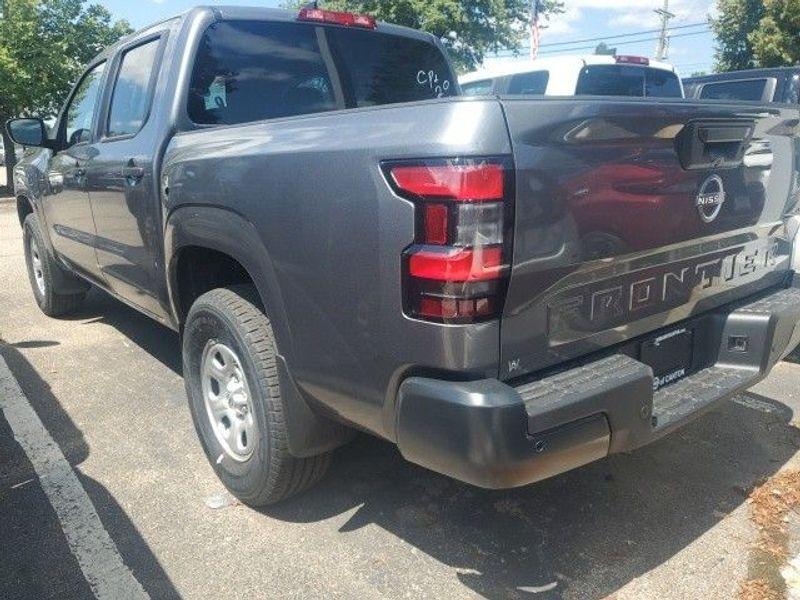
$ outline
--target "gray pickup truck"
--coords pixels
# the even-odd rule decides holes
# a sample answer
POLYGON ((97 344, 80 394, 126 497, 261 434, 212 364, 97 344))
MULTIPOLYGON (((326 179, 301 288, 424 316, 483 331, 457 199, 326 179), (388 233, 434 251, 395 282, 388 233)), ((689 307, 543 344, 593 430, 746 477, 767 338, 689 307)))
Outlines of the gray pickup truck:
POLYGON ((12 119, 7 127, 17 142, 34 147, 15 169, 15 190, 33 296, 46 315, 61 316, 77 307, 93 284, 181 334, 184 375, 192 416, 204 450, 225 486, 250 506, 273 503, 308 488, 323 476, 332 452, 360 429, 389 440, 412 462, 477 486, 501 489, 528 484, 658 439, 761 378, 800 341, 797 232, 800 191, 797 109, 665 99, 461 97, 454 73, 436 38, 348 13, 201 7, 138 32, 96 57, 75 87, 50 138, 39 119, 12 119))
POLYGON ((765 103, 780 103, 798 106, 800 102, 800 66, 794 67, 768 68, 735 71, 688 78, 683 80, 687 98, 723 100, 730 101, 738 100, 765 103))

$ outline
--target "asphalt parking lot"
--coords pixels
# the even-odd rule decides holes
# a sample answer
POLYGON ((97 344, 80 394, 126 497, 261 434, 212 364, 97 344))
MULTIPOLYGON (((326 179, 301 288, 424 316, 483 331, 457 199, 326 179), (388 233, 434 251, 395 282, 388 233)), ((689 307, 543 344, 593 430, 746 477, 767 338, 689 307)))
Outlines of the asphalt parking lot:
POLYGON ((80 314, 67 320, 48 320, 35 307, 24 269, 20 230, 12 203, 0 203, 0 388, 5 415, 0 420, 0 597, 7 599, 116 597, 189 598, 575 598, 598 599, 737 598, 746 580, 765 580, 786 597, 800 592, 787 561, 800 554, 800 520, 796 512, 786 515, 786 559, 765 558, 755 545, 759 535, 747 499, 754 485, 777 474, 800 469, 800 365, 784 363, 758 388, 728 403, 673 436, 634 454, 616 456, 535 486, 507 492, 483 492, 406 463, 392 446, 364 435, 336 454, 334 465, 319 487, 287 504, 258 512, 236 504, 222 490, 197 443, 185 400, 176 335, 99 292, 92 292, 80 314), (45 460, 19 431, 37 419, 44 425, 36 439, 53 439, 43 450, 67 461, 45 460), (86 551, 86 540, 106 540, 103 552, 86 551), (105 589, 85 573, 101 573, 105 589), (109 555, 118 556, 120 564, 108 568, 109 555))

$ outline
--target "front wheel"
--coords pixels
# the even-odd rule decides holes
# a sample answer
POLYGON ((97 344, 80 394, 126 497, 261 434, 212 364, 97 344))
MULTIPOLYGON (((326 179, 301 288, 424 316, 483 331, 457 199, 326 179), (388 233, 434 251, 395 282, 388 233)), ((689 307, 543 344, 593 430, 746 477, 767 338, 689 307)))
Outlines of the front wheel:
MULTIPOLYGON (((39 222, 38 217, 32 213, 27 216, 23 224, 23 235, 25 258, 30 282, 35 299, 42 312, 51 317, 62 316, 73 312, 79 308, 85 297, 85 292, 65 292, 58 283, 75 277, 61 268, 46 246, 39 222)), ((76 287, 80 288, 82 284, 76 287)))
POLYGON ((295 458, 288 452, 286 411, 282 398, 276 363, 277 350, 269 320, 259 305, 255 288, 245 285, 213 290, 201 296, 191 307, 184 330, 183 343, 184 378, 194 424, 207 457, 224 485, 244 503, 253 506, 273 504, 308 489, 324 475, 331 460, 328 453, 308 458, 295 458))

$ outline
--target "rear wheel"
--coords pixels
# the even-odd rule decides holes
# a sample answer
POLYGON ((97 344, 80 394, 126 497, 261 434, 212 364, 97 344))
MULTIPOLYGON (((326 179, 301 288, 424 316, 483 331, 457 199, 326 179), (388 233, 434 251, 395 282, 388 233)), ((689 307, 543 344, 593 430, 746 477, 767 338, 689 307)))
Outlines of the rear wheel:
POLYGON ((55 260, 45 243, 38 219, 35 214, 28 214, 23 224, 23 235, 25 258, 30 282, 35 300, 42 311, 47 315, 53 317, 63 316, 75 311, 81 304, 85 296, 85 292, 71 292, 65 293, 59 282, 70 280, 75 277, 66 272, 55 260))
POLYGON ((245 285, 211 291, 198 298, 191 308, 184 327, 183 346, 184 377, 194 424, 208 459, 225 486, 244 503, 253 506, 273 504, 308 489, 324 475, 330 462, 330 453, 303 459, 293 457, 288 451, 286 413, 282 398, 276 363, 276 346, 270 322, 259 306, 254 287, 245 285))

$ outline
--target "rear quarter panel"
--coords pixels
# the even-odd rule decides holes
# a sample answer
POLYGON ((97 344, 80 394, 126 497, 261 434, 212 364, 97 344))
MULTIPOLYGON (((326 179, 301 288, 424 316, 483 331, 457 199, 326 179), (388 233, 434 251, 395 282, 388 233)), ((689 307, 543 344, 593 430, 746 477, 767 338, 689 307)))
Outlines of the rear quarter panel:
POLYGON ((305 392, 347 420, 390 438, 394 431, 393 393, 403 374, 457 372, 460 377, 498 376, 499 322, 470 326, 446 326, 412 320, 403 315, 401 287, 401 254, 414 238, 414 210, 412 204, 394 195, 381 173, 380 162, 389 159, 511 154, 510 142, 501 108, 496 100, 464 100, 427 102, 293 118, 179 134, 171 142, 164 159, 164 184, 170 190, 166 203, 169 214, 182 206, 205 205, 232 210, 253 225, 264 245, 285 309, 286 335, 277 341, 295 379, 305 392))

